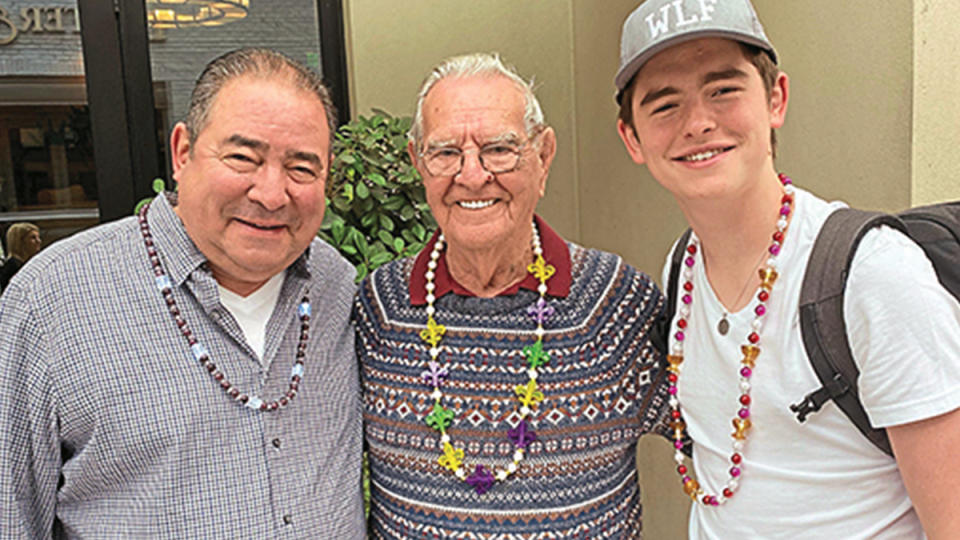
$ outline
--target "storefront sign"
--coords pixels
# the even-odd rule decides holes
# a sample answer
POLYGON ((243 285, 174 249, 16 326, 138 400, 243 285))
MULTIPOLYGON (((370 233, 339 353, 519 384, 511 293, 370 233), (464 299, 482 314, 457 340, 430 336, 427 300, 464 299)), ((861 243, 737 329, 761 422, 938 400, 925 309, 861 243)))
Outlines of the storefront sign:
POLYGON ((33 5, 20 8, 18 13, 11 13, 0 6, 0 46, 8 45, 14 42, 22 33, 49 34, 80 33, 80 21, 76 6, 49 6, 33 5))

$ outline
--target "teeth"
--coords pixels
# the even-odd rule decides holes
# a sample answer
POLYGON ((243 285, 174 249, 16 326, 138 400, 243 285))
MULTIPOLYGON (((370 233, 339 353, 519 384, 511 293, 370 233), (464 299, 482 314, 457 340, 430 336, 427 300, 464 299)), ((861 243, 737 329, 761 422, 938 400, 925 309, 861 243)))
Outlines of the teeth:
POLYGON ((460 201, 458 204, 462 207, 469 209, 480 209, 488 207, 492 205, 497 201, 494 200, 487 200, 483 201, 460 201))
POLYGON ((723 152, 723 149, 718 149, 690 155, 682 157, 682 160, 687 161, 701 161, 709 159, 723 152))

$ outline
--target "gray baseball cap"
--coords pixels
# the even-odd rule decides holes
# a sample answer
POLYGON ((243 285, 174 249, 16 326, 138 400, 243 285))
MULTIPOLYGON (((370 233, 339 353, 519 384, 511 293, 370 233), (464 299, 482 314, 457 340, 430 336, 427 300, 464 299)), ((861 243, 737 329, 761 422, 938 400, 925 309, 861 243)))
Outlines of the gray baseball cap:
POLYGON ((728 38, 755 46, 767 52, 776 64, 778 56, 765 33, 750 0, 646 0, 629 15, 623 26, 621 38, 620 66, 615 79, 616 101, 620 102, 624 90, 642 66, 656 54, 672 46, 683 42, 706 37, 728 38))

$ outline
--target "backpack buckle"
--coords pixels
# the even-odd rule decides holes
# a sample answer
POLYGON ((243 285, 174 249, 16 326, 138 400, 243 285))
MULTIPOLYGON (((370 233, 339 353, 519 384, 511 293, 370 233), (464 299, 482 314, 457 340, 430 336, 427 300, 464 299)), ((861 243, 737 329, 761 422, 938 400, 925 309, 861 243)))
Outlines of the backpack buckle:
POLYGON ((824 401, 820 401, 820 395, 826 392, 825 388, 821 387, 821 388, 805 396, 801 402, 789 405, 790 410, 795 413, 798 420, 801 423, 805 422, 808 415, 811 413, 819 411, 824 401))
POLYGON ((799 422, 803 423, 809 414, 819 411, 826 402, 837 397, 842 395, 851 389, 845 381, 840 373, 837 373, 831 381, 817 390, 806 395, 802 401, 789 406, 790 410, 795 413, 799 422))

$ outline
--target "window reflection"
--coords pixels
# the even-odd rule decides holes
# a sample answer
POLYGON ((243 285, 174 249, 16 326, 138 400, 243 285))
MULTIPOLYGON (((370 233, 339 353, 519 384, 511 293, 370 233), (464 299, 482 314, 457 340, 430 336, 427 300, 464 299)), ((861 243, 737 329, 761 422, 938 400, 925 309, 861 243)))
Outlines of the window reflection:
POLYGON ((45 244, 98 222, 98 197, 89 111, 87 104, 79 21, 76 2, 39 2, 35 0, 0 0, 0 235, 14 222, 27 221, 35 223, 42 229, 45 244))
POLYGON ((96 208, 97 192, 89 111, 86 106, 44 106, 40 107, 0 107, 0 114, 6 118, 4 131, 0 136, 0 143, 5 151, 0 178, 0 210, 6 212, 51 210, 67 208, 96 208))

